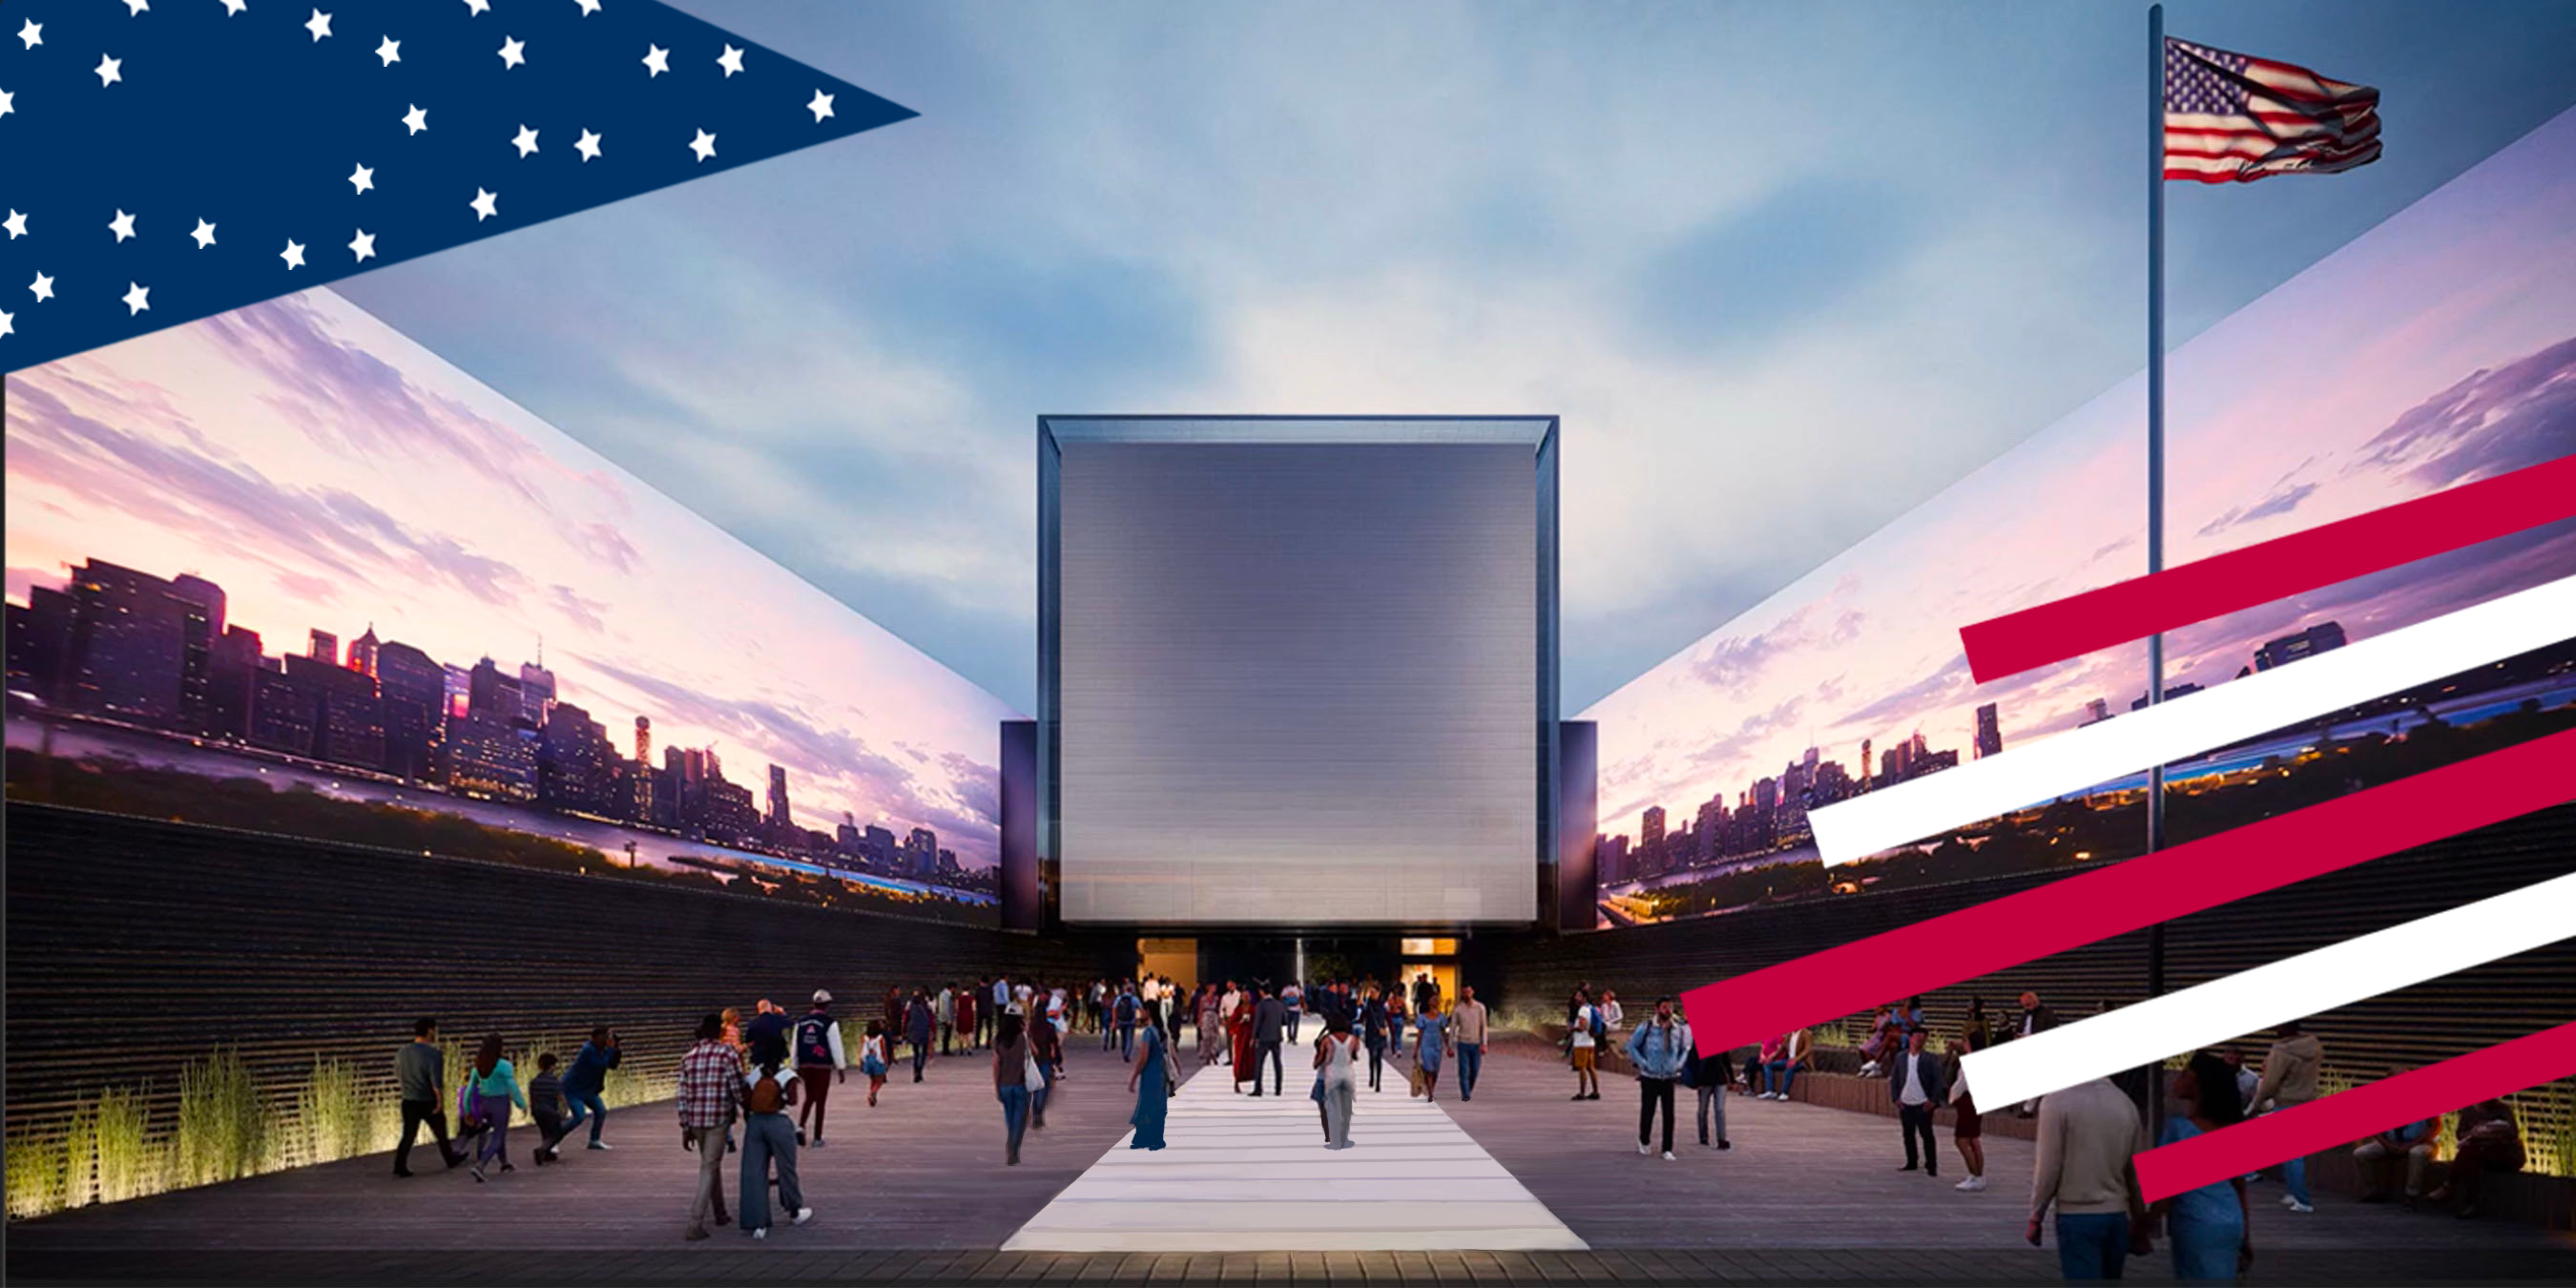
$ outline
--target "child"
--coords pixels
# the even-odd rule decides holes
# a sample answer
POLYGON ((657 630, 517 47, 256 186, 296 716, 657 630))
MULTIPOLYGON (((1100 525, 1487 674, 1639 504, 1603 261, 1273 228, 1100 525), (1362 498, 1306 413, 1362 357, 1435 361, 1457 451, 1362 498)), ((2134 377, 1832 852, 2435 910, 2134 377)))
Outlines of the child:
POLYGON ((564 1120, 569 1116, 556 1068, 557 1057, 548 1051, 538 1056, 538 1073, 529 1084, 528 1091, 531 1114, 540 1131, 540 1143, 534 1154, 534 1163, 542 1165, 558 1161, 559 1153, 556 1146, 568 1129, 564 1120))
POLYGON ((885 1082, 888 1069, 885 1032, 881 1021, 873 1019, 867 1022, 860 1061, 862 1072, 869 1078, 868 1106, 873 1107, 877 1104, 878 1094, 885 1082))

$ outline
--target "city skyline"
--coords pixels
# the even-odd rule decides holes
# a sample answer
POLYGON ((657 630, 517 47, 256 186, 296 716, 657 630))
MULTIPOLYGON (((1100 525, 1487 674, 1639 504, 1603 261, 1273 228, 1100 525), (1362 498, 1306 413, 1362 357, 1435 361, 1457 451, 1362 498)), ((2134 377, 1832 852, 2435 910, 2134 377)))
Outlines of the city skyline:
POLYGON ((281 656, 316 629, 341 635, 362 626, 451 662, 542 638, 548 666, 565 679, 555 694, 618 732, 644 714, 661 745, 721 746, 744 762, 778 763, 794 775, 797 824, 832 834, 845 812, 865 821, 934 829, 971 869, 998 860, 998 725, 1008 707, 328 291, 311 291, 8 376, 6 563, 10 604, 92 557, 137 570, 195 574, 225 585, 232 620, 258 623, 281 656))
MULTIPOLYGON (((2527 136, 2169 356, 2167 560, 2174 565, 2576 451, 2576 112, 2527 136), (2299 348, 2295 379, 2248 379, 2243 354, 2276 342, 2299 348)), ((1636 835, 1646 806, 1676 807, 1773 772, 1813 744, 1846 756, 1864 738, 1920 730, 1938 747, 1972 747, 1977 708, 1996 703, 2004 746, 2041 740, 2091 720, 2093 702, 2116 716, 2147 688, 2143 641, 1979 685, 1970 680, 1957 629, 1969 623, 2143 572, 2143 392, 2133 377, 1585 711, 1601 727, 1603 833, 1636 835)), ((2355 641, 2550 579, 2576 567, 2576 524, 2560 523, 2169 633, 2165 685, 2212 687, 2235 677, 2264 645, 2332 620, 2355 641)))

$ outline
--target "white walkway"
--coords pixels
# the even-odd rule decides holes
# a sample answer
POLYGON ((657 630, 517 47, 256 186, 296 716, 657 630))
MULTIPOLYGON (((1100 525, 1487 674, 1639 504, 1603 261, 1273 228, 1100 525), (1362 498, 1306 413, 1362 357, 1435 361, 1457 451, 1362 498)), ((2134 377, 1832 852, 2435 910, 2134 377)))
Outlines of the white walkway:
POLYGON ((1436 1105, 1409 1098, 1402 1072, 1389 1061, 1382 1093, 1359 1092, 1349 1150, 1325 1150, 1317 1107, 1309 1097, 1313 1072, 1289 1068, 1286 1097, 1235 1095, 1224 1068, 1210 1068, 1183 1084, 1171 1107, 1165 1150, 1129 1149, 1130 1133, 1002 1245, 1005 1251, 1191 1251, 1436 1249, 1581 1250, 1587 1246, 1436 1105))

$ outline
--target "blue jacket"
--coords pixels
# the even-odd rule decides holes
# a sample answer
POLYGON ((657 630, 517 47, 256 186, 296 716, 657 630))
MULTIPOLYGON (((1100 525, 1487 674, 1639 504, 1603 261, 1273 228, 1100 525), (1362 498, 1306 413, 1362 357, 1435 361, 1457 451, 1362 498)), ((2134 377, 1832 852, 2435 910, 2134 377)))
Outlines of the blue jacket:
POLYGON ((603 1089, 606 1072, 619 1066, 622 1052, 614 1048, 604 1048, 585 1041, 561 1083, 566 1095, 579 1096, 596 1094, 603 1089))
POLYGON ((1690 1055, 1692 1046, 1687 1025, 1677 1022, 1668 1028, 1650 1020, 1635 1029, 1626 1045, 1627 1053, 1639 1076, 1660 1079, 1677 1079, 1690 1055))
POLYGON ((1947 1086, 1944 1080, 1942 1057, 1928 1051, 1902 1054, 1889 1062, 1887 1076, 1892 1101, 1902 1104, 1902 1086, 1898 1077, 1910 1063, 1914 1066, 1929 1106, 1936 1109, 1947 1101, 1947 1086))

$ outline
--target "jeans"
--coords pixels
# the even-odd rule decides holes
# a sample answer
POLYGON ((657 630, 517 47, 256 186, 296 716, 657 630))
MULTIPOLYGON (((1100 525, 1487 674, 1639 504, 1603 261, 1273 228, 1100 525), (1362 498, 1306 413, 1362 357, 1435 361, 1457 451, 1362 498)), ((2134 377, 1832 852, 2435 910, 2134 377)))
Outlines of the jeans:
POLYGON ((417 1130, 424 1122, 428 1125, 444 1161, 453 1162, 459 1154, 451 1147, 446 1117, 438 1099, 401 1101, 402 1128, 393 1168, 396 1173, 408 1172, 408 1158, 414 1143, 417 1130))
POLYGON ((2289 1159, 2281 1165, 2282 1177, 2289 1196, 2302 1205, 2312 1204, 2312 1195, 2307 1182, 2306 1158, 2301 1156, 2289 1159))
POLYGON ((564 1097, 570 1108, 570 1116, 562 1123, 562 1137, 567 1137, 585 1121, 590 1123, 589 1140, 593 1143, 599 1143, 607 1111, 597 1090, 580 1093, 566 1092, 564 1097))
POLYGON ((698 1158, 697 1186, 691 1209, 688 1230, 704 1230, 709 1214, 723 1212, 722 1165, 728 1128, 720 1126, 689 1128, 698 1158))
POLYGON ((922 1039, 912 1043, 912 1058, 914 1081, 919 1082, 923 1080, 925 1062, 930 1052, 926 1034, 922 1039))
POLYGON ((741 1228, 747 1233, 767 1228, 771 1223, 768 1199, 768 1172, 773 1161, 776 1165, 780 1205, 790 1217, 805 1206, 798 1177, 794 1125, 785 1113, 754 1113, 746 1117, 739 1188, 741 1228))
POLYGON ((2068 1281, 2121 1280, 2130 1241, 2129 1217, 2126 1213, 2058 1214, 2054 1217, 2062 1277, 2068 1281))
POLYGON ((1132 1062, 1135 1031, 1135 1026, 1131 1021, 1117 1025, 1117 1039, 1123 1062, 1132 1062))
POLYGON ((1675 1121, 1676 1079, 1640 1076, 1638 1080, 1641 1096, 1638 1136, 1640 1146, 1648 1145, 1650 1132, 1659 1110, 1662 1118, 1662 1152, 1671 1153, 1673 1146, 1675 1121))
POLYGON ((506 1166, 509 1161, 507 1155, 507 1133, 514 1104, 505 1097, 485 1096, 483 1100, 483 1117, 489 1127, 479 1152, 478 1162, 489 1162, 496 1158, 506 1166))
POLYGON ((1282 1062, 1281 1042, 1275 1041, 1257 1042, 1253 1070, 1254 1094, 1260 1094, 1260 1076, 1265 1061, 1269 1065, 1274 1079, 1272 1094, 1284 1094, 1284 1066, 1282 1062))
POLYGON ((1385 1049, 1382 1044, 1372 1044, 1367 1047, 1369 1066, 1368 1081, 1372 1092, 1381 1090, 1381 1075, 1385 1049))
POLYGON ((1481 1070, 1482 1043, 1460 1043, 1457 1047, 1459 1063, 1459 1081, 1462 1098, 1471 1100, 1474 1087, 1481 1070))
POLYGON ((1927 1103, 1918 1105, 1900 1105, 1900 1126, 1904 1141, 1907 1170, 1920 1164, 1927 1175, 1936 1175, 1939 1153, 1933 1130, 1934 1106, 1927 1103), (1917 1143, 1918 1136, 1921 1143, 1921 1156, 1918 1160, 1917 1143))
POLYGON ((1030 1100, 1028 1089, 1024 1085, 1000 1086, 996 1091, 1005 1115, 1008 1156, 1016 1160, 1028 1119, 1030 1100))
POLYGON ((1785 1060, 1775 1060, 1764 1065, 1764 1091, 1786 1095, 1797 1071, 1797 1067, 1785 1060))
POLYGON ((1704 1083, 1696 1088, 1698 1100, 1697 1115, 1698 1138, 1702 1145, 1712 1144, 1711 1121, 1713 1110, 1715 1125, 1715 1140, 1721 1142, 1728 1140, 1726 1124, 1726 1093, 1725 1088, 1704 1083))
POLYGON ((1287 1042, 1293 1044, 1299 1042, 1299 1029, 1301 1017, 1301 1011, 1291 1008, 1286 1014, 1286 1029, 1285 1036, 1287 1042))

